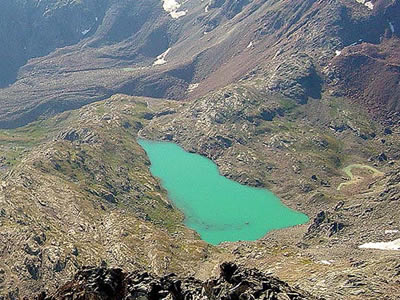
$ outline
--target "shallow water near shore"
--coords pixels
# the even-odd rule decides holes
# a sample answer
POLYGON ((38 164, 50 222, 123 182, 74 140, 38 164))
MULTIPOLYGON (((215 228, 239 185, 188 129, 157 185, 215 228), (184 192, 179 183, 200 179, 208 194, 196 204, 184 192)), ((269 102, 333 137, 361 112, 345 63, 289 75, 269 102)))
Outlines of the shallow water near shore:
POLYGON ((157 142, 141 139, 137 141, 146 152, 151 162, 150 170, 154 176, 160 178, 163 187, 168 191, 168 195, 173 204, 185 214, 185 225, 194 230, 207 242, 215 245, 225 241, 254 240, 259 239, 271 230, 283 228, 305 223, 309 220, 306 215, 288 208, 271 192, 267 190, 245 186, 221 176, 216 165, 210 160, 197 154, 189 153, 176 144, 168 142, 157 142))

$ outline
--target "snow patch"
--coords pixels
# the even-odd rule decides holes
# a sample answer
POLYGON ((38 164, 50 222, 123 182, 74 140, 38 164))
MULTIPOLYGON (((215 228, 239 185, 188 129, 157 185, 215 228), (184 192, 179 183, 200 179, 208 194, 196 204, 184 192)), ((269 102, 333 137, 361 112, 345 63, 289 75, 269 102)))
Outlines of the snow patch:
POLYGON ((361 0, 357 0, 355 1, 366 6, 368 9, 373 10, 374 6, 374 5, 371 1, 361 0))
POLYGON ((335 53, 336 57, 337 56, 341 55, 341 51, 340 50, 336 50, 335 53))
POLYGON ((82 33, 82 35, 86 35, 91 29, 91 28, 84 30, 80 33, 82 33))
POLYGON ((390 22, 389 21, 389 26, 393 34, 395 31, 394 25, 390 22))
POLYGON ((330 265, 332 264, 332 261, 325 260, 321 260, 320 262, 321 264, 330 265))
POLYGON ((398 230, 385 230, 385 234, 392 234, 397 233, 400 231, 398 230))
POLYGON ((274 58, 275 58, 282 54, 283 53, 283 49, 281 48, 278 50, 277 51, 274 56, 274 58))
POLYGON ((247 48, 252 48, 253 46, 253 42, 252 41, 248 44, 247 48))
POLYGON ((193 83, 195 84, 190 84, 188 87, 188 88, 187 92, 190 93, 194 91, 199 85, 199 83, 193 83))
POLYGON ((370 1, 367 2, 366 1, 364 5, 371 10, 373 10, 374 6, 374 4, 370 1))
POLYGON ((359 246, 359 248, 366 249, 371 249, 390 250, 400 250, 400 239, 396 239, 396 240, 388 242, 383 242, 367 243, 359 246))
POLYGON ((186 15, 187 11, 178 11, 181 6, 176 0, 162 0, 163 4, 163 8, 166 12, 170 14, 170 16, 174 19, 178 19, 178 18, 183 16, 186 15))
POLYGON ((167 55, 171 49, 172 48, 168 48, 164 53, 160 54, 154 62, 153 64, 154 66, 157 65, 162 65, 168 62, 165 59, 167 55))
POLYGON ((209 10, 209 6, 208 4, 205 8, 205 9, 206 14, 209 10))

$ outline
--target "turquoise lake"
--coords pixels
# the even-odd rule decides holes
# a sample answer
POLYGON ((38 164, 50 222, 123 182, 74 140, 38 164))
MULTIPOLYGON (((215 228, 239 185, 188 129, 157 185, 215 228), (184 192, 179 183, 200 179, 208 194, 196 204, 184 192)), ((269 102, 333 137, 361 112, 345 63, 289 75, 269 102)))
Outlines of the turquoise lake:
POLYGON ((272 230, 306 223, 309 219, 306 215, 288 208, 271 192, 267 190, 245 186, 221 176, 216 165, 210 160, 200 155, 186 152, 179 146, 173 143, 137 140, 146 152, 151 162, 150 170, 154 176, 160 178, 163 187, 168 191, 168 195, 173 204, 185 214, 185 225, 194 230, 207 242, 215 245, 225 241, 255 240, 260 238, 272 230))

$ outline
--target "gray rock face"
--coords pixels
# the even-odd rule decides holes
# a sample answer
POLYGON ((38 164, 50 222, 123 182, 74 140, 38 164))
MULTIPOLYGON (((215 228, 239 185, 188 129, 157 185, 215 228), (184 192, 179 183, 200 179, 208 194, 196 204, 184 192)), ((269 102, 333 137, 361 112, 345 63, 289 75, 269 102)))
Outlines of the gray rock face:
POLYGON ((86 143, 94 143, 98 140, 97 139, 96 135, 90 129, 85 128, 77 130, 75 129, 71 129, 63 132, 58 135, 56 139, 61 140, 66 140, 71 142, 86 143))
POLYGON ((345 228, 345 224, 341 222, 334 220, 334 216, 330 212, 320 211, 314 219, 312 224, 310 225, 306 234, 305 235, 305 239, 310 239, 317 236, 322 235, 326 235, 328 238, 336 234, 345 228))
POLYGON ((277 91, 290 98, 294 99, 300 103, 305 103, 309 97, 316 98, 321 98, 322 80, 318 75, 312 60, 308 55, 302 54, 291 55, 290 59, 285 61, 278 65, 270 77, 268 85, 268 89, 272 91, 277 91))

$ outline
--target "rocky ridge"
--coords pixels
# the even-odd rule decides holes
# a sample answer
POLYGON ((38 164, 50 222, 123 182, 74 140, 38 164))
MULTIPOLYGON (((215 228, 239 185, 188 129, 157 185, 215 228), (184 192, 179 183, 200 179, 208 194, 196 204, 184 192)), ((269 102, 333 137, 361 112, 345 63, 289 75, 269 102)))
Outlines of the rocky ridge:
POLYGON ((232 263, 222 263, 220 267, 220 276, 203 282, 192 278, 179 278, 173 273, 160 278, 144 272, 135 272, 127 274, 120 269, 93 268, 87 267, 77 273, 72 281, 59 288, 57 292, 47 296, 45 292, 33 299, 37 300, 47 300, 68 299, 72 297, 76 299, 153 299, 224 299, 230 300, 237 299, 269 299, 273 300, 288 299, 296 300, 305 299, 318 299, 305 292, 290 287, 283 281, 255 270, 241 268, 232 263))

